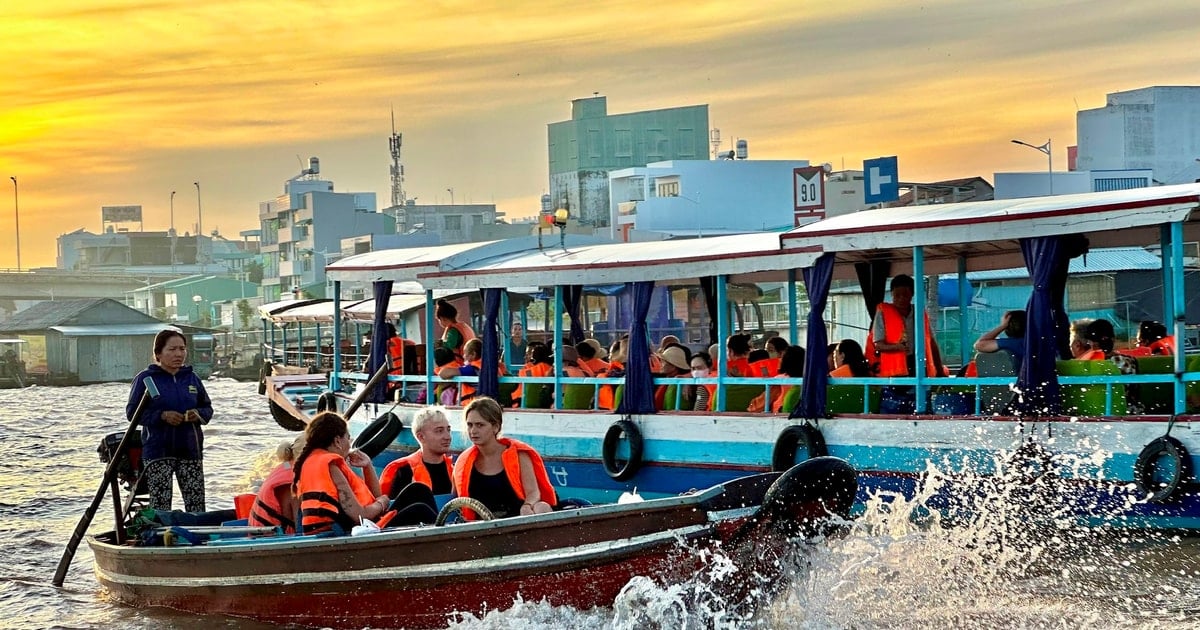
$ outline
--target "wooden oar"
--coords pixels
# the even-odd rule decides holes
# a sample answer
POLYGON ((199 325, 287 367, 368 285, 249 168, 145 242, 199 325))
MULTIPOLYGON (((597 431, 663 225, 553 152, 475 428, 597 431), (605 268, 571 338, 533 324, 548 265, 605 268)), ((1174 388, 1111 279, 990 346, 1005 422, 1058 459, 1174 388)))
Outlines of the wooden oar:
MULTIPOLYGON (((69 541, 51 583, 58 588, 62 586, 71 561, 91 522, 111 482, 115 479, 120 461, 140 423, 141 416, 146 406, 150 401, 159 397, 159 392, 152 378, 148 376, 143 379, 145 391, 130 421, 127 430, 110 458, 103 478, 91 503, 80 520, 69 541)), ((121 527, 121 523, 117 523, 116 527, 121 527)))
POLYGON ((390 362, 385 360, 378 370, 372 376, 367 382, 364 388, 343 413, 343 417, 349 420, 357 409, 362 405, 366 398, 378 384, 381 380, 385 379, 390 370, 390 362))

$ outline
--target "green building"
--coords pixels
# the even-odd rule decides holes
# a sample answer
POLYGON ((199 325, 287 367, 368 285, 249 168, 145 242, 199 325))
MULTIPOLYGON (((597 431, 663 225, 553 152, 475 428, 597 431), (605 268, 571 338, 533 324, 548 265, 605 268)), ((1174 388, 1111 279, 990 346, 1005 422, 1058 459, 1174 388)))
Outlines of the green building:
POLYGON ((572 100, 572 116, 570 120, 548 124, 548 143, 551 208, 567 208, 572 217, 587 225, 604 228, 611 224, 608 172, 617 169, 645 166, 649 163, 670 160, 708 159, 708 105, 701 105, 609 115, 604 95, 572 100))

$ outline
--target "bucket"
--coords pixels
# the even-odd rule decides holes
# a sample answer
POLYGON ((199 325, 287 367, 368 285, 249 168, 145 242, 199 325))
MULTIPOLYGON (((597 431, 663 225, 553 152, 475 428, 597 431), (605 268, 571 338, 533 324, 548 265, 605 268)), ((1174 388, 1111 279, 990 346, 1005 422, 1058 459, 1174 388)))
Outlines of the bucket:
POLYGON ((256 498, 256 494, 251 493, 235 495, 234 504, 236 514, 238 519, 245 519, 249 517, 251 510, 256 498))

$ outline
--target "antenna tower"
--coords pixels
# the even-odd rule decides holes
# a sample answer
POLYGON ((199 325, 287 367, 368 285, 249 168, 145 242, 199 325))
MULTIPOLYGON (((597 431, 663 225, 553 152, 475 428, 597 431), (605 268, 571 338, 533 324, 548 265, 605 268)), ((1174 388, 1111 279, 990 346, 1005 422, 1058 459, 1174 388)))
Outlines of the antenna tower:
POLYGON ((401 158, 402 134, 397 133, 395 127, 394 108, 391 115, 392 123, 392 132, 389 141, 390 152, 392 159, 392 164, 390 168, 391 186, 391 204, 395 207, 404 205, 406 200, 403 188, 404 180, 404 171, 401 158))
POLYGON ((710 130, 710 143, 712 147, 712 154, 714 159, 716 159, 721 147, 721 140, 720 131, 717 127, 710 130))

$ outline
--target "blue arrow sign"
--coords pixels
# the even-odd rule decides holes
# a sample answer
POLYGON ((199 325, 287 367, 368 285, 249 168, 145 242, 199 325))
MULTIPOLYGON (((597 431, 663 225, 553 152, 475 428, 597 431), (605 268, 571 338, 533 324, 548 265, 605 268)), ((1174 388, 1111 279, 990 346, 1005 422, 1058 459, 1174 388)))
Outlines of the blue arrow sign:
POLYGON ((899 199, 898 161, 896 156, 868 159, 863 162, 865 203, 870 204, 890 202, 899 199))

